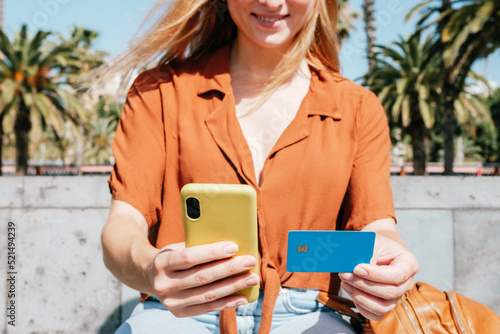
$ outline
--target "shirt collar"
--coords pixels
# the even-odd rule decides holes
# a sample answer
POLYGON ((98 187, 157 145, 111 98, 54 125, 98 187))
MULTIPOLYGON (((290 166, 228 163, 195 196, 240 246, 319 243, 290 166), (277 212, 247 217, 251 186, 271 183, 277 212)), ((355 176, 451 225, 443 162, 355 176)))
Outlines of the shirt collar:
MULTIPOLYGON (((314 104, 314 108, 309 108, 308 115, 317 115, 330 117, 339 122, 342 117, 338 103, 335 85, 331 85, 331 81, 337 82, 344 80, 339 73, 333 73, 310 66, 312 74, 311 83, 312 89, 308 94, 314 94, 314 100, 318 102, 314 104), (318 101, 332 101, 329 105, 318 101)), ((228 44, 210 55, 205 65, 201 70, 201 78, 197 93, 200 96, 214 90, 226 94, 231 91, 231 82, 229 62, 230 50, 230 45, 228 44)), ((312 56, 312 63, 320 62, 317 57, 312 56)))
POLYGON ((309 116, 315 115, 329 117, 336 121, 340 121, 342 118, 341 110, 338 104, 339 98, 336 84, 332 84, 332 81, 335 82, 339 81, 340 75, 323 70, 319 70, 312 67, 311 90, 308 94, 312 94, 313 103, 314 107, 306 109, 309 116))
POLYGON ((229 62, 230 48, 229 44, 211 54, 206 64, 201 71, 201 78, 197 93, 199 96, 214 90, 219 91, 224 94, 227 94, 231 89, 231 83, 229 62))

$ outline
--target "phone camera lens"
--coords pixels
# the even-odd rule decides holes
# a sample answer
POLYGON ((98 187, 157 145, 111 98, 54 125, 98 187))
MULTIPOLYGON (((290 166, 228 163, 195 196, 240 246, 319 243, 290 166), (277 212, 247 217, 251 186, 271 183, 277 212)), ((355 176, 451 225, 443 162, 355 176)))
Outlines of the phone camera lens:
POLYGON ((186 198, 186 202, 187 214, 190 219, 198 219, 200 216, 200 204, 198 199, 193 197, 186 198))

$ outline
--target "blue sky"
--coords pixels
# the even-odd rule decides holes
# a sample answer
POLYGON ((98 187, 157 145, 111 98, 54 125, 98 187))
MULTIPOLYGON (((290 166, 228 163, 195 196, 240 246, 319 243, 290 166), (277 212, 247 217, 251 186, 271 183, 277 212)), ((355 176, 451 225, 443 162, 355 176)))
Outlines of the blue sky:
MULTIPOLYGON (((157 0, 89 0, 85 1, 77 0, 5 0, 5 31, 10 32, 19 29, 22 23, 27 23, 32 31, 39 29, 58 31, 64 34, 76 24, 92 29, 99 30, 101 34, 96 44, 96 48, 102 49, 110 53, 115 54, 125 49, 129 40, 134 34, 148 11, 157 0)), ((377 28, 377 43, 384 44, 394 41, 401 35, 406 35, 413 31, 415 21, 406 24, 403 19, 407 12, 419 2, 415 0, 385 0, 376 2, 377 28)), ((341 57, 342 73, 348 78, 353 80, 363 75, 367 69, 367 62, 365 58, 365 40, 363 22, 359 19, 355 30, 348 41, 344 42, 341 57)), ((500 50, 484 61, 478 61, 474 68, 478 72, 484 75, 491 81, 500 82, 500 50)), ((351 0, 353 9, 361 13, 361 6, 362 0, 351 0)))

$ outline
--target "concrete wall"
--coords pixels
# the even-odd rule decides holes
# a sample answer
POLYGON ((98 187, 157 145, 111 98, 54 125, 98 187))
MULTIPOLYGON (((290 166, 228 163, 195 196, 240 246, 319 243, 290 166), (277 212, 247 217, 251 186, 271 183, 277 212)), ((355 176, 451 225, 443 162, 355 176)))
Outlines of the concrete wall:
MULTIPOLYGON (((121 285, 103 266, 99 234, 106 218, 110 198, 105 177, 1 177, 0 182, 0 271, 3 275, 0 280, 0 305, 6 305, 10 285, 4 277, 10 271, 7 267, 7 225, 10 220, 16 225, 15 254, 16 327, 8 326, 5 315, 0 316, 0 330, 4 333, 111 333, 130 313, 137 300, 137 294, 121 285)), ((394 177, 393 184, 399 229, 409 247, 419 259, 421 267, 417 279, 428 282, 441 289, 454 289, 489 306, 500 314, 500 216, 500 178, 418 177, 394 177)))

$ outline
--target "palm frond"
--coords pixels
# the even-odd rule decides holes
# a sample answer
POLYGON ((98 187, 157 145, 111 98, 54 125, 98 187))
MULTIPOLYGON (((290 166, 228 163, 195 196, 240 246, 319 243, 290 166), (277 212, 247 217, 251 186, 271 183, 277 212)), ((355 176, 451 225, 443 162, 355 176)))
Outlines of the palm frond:
POLYGON ((421 2, 412 8, 405 17, 405 21, 407 22, 417 13, 428 6, 428 5, 434 1, 435 0, 427 0, 422 2, 421 2))

